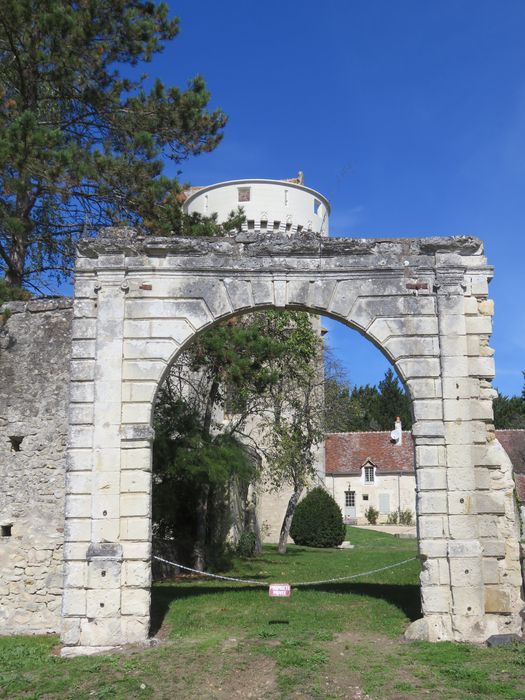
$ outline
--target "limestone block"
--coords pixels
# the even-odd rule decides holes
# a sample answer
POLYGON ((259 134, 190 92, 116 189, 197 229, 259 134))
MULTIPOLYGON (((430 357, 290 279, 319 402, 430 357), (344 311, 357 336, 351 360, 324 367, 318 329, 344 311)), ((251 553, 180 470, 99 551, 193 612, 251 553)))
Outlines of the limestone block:
POLYGON ((81 495, 69 494, 66 499, 65 508, 65 514, 67 518, 87 518, 91 517, 91 499, 90 495, 81 495))
POLYGON ((449 336, 441 336, 439 343, 442 356, 464 356, 468 354, 468 338, 471 336, 461 335, 453 335, 449 336))
POLYGON ((445 431, 445 427, 443 421, 436 421, 420 420, 413 424, 412 430, 412 434, 418 444, 424 444, 419 441, 425 438, 443 438, 445 431))
POLYGON ((492 401, 492 397, 488 400, 484 400, 472 401, 471 410, 471 415, 473 419, 477 420, 488 421, 492 422, 494 419, 493 406, 492 401))
POLYGON ((120 498, 120 512, 123 517, 131 516, 144 516, 151 517, 151 500, 149 494, 145 493, 143 494, 130 493, 126 494, 122 494, 120 498))
POLYGON ((151 532, 151 520, 147 517, 128 517, 121 519, 120 530, 120 538, 124 540, 144 540, 149 539, 151 532))
POLYGON ((81 448, 91 448, 93 440, 93 428, 90 426, 71 425, 69 429, 69 446, 76 449, 81 448))
MULTIPOLYGON (((223 282, 231 303, 232 309, 247 309, 251 308, 253 304, 251 296, 251 287, 248 280, 236 278, 225 278, 223 282)), ((308 281, 304 283, 308 286, 308 281)))
POLYGON ((418 489, 421 491, 429 491, 446 490, 447 479, 446 474, 447 469, 438 467, 427 467, 425 468, 419 468, 417 475, 418 489))
POLYGON ((472 357, 467 360, 470 368, 470 374, 473 376, 492 379, 495 375, 495 366, 493 357, 472 357))
POLYGON ((466 315, 478 315, 478 301, 476 297, 472 296, 464 296, 464 311, 466 315))
POLYGON ((91 425, 93 421, 93 406, 92 402, 87 404, 72 404, 69 409, 69 420, 70 424, 84 424, 91 425))
MULTIPOLYGON (((93 458, 94 478, 101 479, 105 478, 110 479, 119 469, 121 454, 120 444, 116 441, 120 438, 115 433, 115 425, 111 431, 111 442, 116 445, 113 447, 103 447, 97 446, 93 451, 93 458)), ((101 437, 97 436, 97 441, 102 441, 101 437)))
POLYGON ((149 423, 151 419, 151 403, 124 403, 122 406, 122 422, 127 424, 132 423, 149 423))
POLYGON ((123 588, 121 595, 122 615, 134 615, 146 617, 149 614, 151 598, 149 589, 135 588, 123 588))
POLYGON ((443 389, 443 399, 467 399, 479 396, 479 380, 471 377, 443 377, 442 381, 443 389))
POLYGON ((451 585, 456 588, 467 587, 479 587, 482 580, 482 567, 480 558, 473 558, 469 559, 451 559, 449 563, 450 567, 450 577, 451 585))
POLYGON ((468 420, 471 416, 471 409, 473 402, 469 399, 443 399, 443 414, 444 420, 449 421, 468 420))
POLYGON ((470 376, 469 358, 465 356, 443 356, 441 359, 441 365, 443 377, 448 377, 452 378, 461 377, 466 377, 470 376))
POLYGON ((419 535, 421 539, 429 539, 433 538, 438 539, 443 539, 446 535, 445 533, 444 520, 443 516, 427 515, 419 511, 419 535))
MULTIPOLYGON (((416 336, 437 335, 438 331, 437 320, 435 317, 424 317, 386 318, 378 318, 369 326, 367 333, 381 344, 385 342, 391 337, 416 336)), ((428 376, 438 376, 436 375, 425 375, 428 376)))
POLYGON ((481 346, 480 343, 480 336, 471 334, 467 336, 467 341, 466 339, 467 347, 467 356, 476 356, 480 355, 481 346))
POLYGON ((72 340, 71 347, 71 357, 74 359, 94 359, 96 351, 96 343, 94 339, 86 340, 82 339, 72 340))
POLYGON ((505 543, 503 540, 491 539, 482 539, 481 542, 484 557, 505 557, 506 551, 505 543))
POLYGON ((486 585, 484 588, 484 610, 486 613, 509 614, 513 612, 512 603, 509 591, 500 586, 486 585))
POLYGON ((95 298, 94 287, 96 281, 94 277, 82 277, 78 272, 75 277, 74 286, 74 294, 76 299, 85 298, 95 298))
POLYGON ((444 492, 426 492, 419 492, 417 496, 418 511, 421 515, 442 514, 447 514, 447 494, 444 492))
POLYGON ((404 357, 425 356, 439 356, 439 347, 437 338, 434 336, 424 336, 422 337, 391 337, 383 346, 394 360, 404 357))
MULTIPOLYGON (((486 345, 480 346, 478 354, 482 357, 493 357, 495 353, 495 349, 486 345)), ((496 394, 497 396, 497 391, 496 394)))
POLYGON ((153 402, 157 390, 158 384, 155 382, 139 381, 141 382, 124 382, 122 385, 122 401, 125 402, 129 401, 132 402, 153 402))
MULTIPOLYGON (((122 450, 121 459, 121 464, 122 470, 138 470, 151 471, 151 451, 147 448, 140 448, 136 449, 130 449, 122 450)), ((144 478, 151 478, 143 475, 137 474, 135 478, 139 479, 144 478)), ((132 479, 132 474, 127 476, 132 479)), ((144 490, 142 489, 129 489, 132 490, 144 490)))
POLYGON ((478 534, 477 527, 477 520, 475 515, 450 515, 448 519, 450 537, 454 539, 467 540, 476 539, 478 534))
POLYGON ((63 618, 61 622, 61 640, 64 645, 78 645, 80 638, 80 628, 81 618, 70 617, 68 618, 63 618))
POLYGON ((96 323, 95 319, 77 318, 73 320, 72 327, 72 338, 76 340, 83 339, 94 339, 96 336, 96 323))
POLYGON ((123 564, 123 585, 129 587, 133 587, 148 588, 151 584, 151 563, 148 561, 125 561, 123 564))
POLYGON ((123 341, 123 357, 126 359, 139 359, 143 358, 156 359, 160 359, 168 362, 180 346, 170 338, 162 339, 148 339, 146 340, 142 339, 127 339, 123 341))
POLYGON ((274 301, 273 288, 272 280, 268 278, 255 278, 251 280, 251 284, 253 303, 256 305, 273 305, 274 301))
POLYGON ((456 421, 452 422, 448 421, 444 422, 445 435, 446 441, 448 445, 466 445, 471 446, 472 442, 477 443, 485 444, 487 437, 487 430, 486 426, 483 422, 471 420, 469 421, 456 421))
POLYGON ((422 586, 421 592, 422 600, 422 610, 425 615, 435 613, 445 613, 449 612, 451 602, 450 591, 449 587, 445 585, 439 586, 422 586))
POLYGON ((491 487, 491 482, 490 475, 491 473, 489 469, 485 467, 477 467, 475 470, 475 480, 476 488, 480 490, 489 490, 491 487))
POLYGON ((64 588, 84 588, 87 584, 87 563, 72 561, 67 563, 64 569, 64 588))
POLYGON ((121 562, 101 559, 97 559, 89 562, 87 566, 87 583, 89 588, 99 590, 116 589, 120 592, 121 578, 121 562))
POLYGON ((464 336, 466 333, 466 322, 463 313, 454 314, 446 313, 440 318, 439 331, 441 336, 464 336))
POLYGON ((70 402, 90 402, 94 400, 94 382, 76 381, 72 381, 69 388, 70 402))
POLYGON ((88 618, 111 618, 119 614, 121 601, 120 589, 115 589, 87 590, 86 601, 86 613, 88 618))
POLYGON ((112 518, 106 517, 101 518, 93 518, 92 523, 92 532, 93 540, 97 542, 113 542, 118 541, 120 529, 120 520, 116 517, 112 518))
POLYGON ((149 635, 149 616, 138 617, 134 615, 129 617, 122 617, 122 623, 123 635, 126 640, 126 643, 130 644, 135 643, 141 643, 147 640, 149 635))
POLYGON ((416 445, 416 462, 419 468, 418 474, 421 474, 421 467, 430 466, 430 467, 441 466, 445 466, 447 462, 446 457, 446 451, 444 446, 428 445, 416 445))
POLYGON ((448 503, 448 513, 454 515, 468 515, 476 512, 475 503, 475 491, 469 492, 465 490, 461 490, 454 492, 450 490, 447 497, 448 503))
POLYGON ((121 618, 119 616, 114 618, 86 618, 81 621, 80 644, 89 647, 104 647, 120 645, 127 641, 123 636, 121 626, 121 618))
POLYGON ((435 558, 442 558, 447 556, 447 546, 448 540, 444 539, 426 539, 420 538, 419 543, 419 550, 422 557, 435 558))
POLYGON ((453 614, 461 616, 482 616, 484 612, 483 605, 483 588, 478 577, 478 581, 476 585, 455 586, 451 586, 453 606, 453 614))
POLYGON ((412 378, 407 381, 410 395, 413 399, 438 398, 441 396, 441 383, 439 379, 421 378, 412 378))
MULTIPOLYGON (((449 491, 459 491, 461 494, 453 494, 453 499, 465 498, 464 492, 474 492, 476 487, 475 470, 469 466, 457 466, 454 464, 450 464, 450 468, 447 471, 447 483, 449 491)), ((472 497, 469 493, 470 504, 461 504, 463 507, 461 512, 465 512, 464 508, 469 507, 473 505, 472 497)), ((468 452, 463 459, 463 464, 468 464, 469 460, 468 452)), ((454 447, 458 446, 450 446, 449 451, 454 447)), ((458 455, 458 461, 460 459, 458 455)))
POLYGON ((469 334, 480 335, 490 335, 492 332, 492 320, 490 316, 467 316, 465 319, 466 332, 469 334))
POLYGON ((447 544, 447 554, 450 559, 460 559, 458 560, 473 558, 480 559, 482 552, 482 548, 480 542, 474 538, 470 540, 449 540, 447 544))
POLYGON ((92 489, 92 471, 82 471, 69 471, 66 475, 66 492, 70 494, 90 494, 92 489))
POLYGON ((479 314, 489 316, 494 316, 494 301, 491 299, 485 299, 478 302, 478 306, 479 314))
POLYGON ((490 494, 478 493, 476 499, 477 509, 479 513, 486 513, 505 514, 505 502, 504 495, 500 493, 492 493, 490 494))
MULTIPOLYGON (((101 442, 100 436, 105 436, 109 433, 116 436, 118 431, 114 428, 120 424, 122 407, 119 397, 119 393, 118 389, 111 394, 111 398, 105 398, 106 391, 99 393, 99 389, 102 382, 95 384, 95 393, 96 395, 94 409, 94 420, 95 424, 94 435, 97 436, 98 441, 95 446, 111 446, 106 442, 101 442)), ((112 445, 116 447, 119 445, 112 445)))
POLYGON ((97 314, 97 303, 95 299, 89 299, 85 298, 83 299, 75 299, 73 307, 73 316, 76 320, 76 318, 96 318, 97 314))
POLYGON ((93 474, 93 494, 118 495, 120 492, 120 471, 95 471, 93 474))
POLYGON ((337 284, 336 280, 330 278, 325 280, 316 279, 310 286, 309 306, 315 309, 318 309, 325 312, 329 307, 330 301, 334 295, 334 291, 337 284))
MULTIPOLYGON (((211 323, 211 319, 208 318, 207 314, 195 318, 192 314, 187 318, 167 318, 160 320, 152 320, 150 327, 150 332, 145 336, 151 338, 171 338, 178 345, 182 345, 188 341, 194 334, 193 324, 196 328, 200 328, 211 323)), ((131 331, 127 337, 142 337, 139 335, 131 335, 131 331)))
POLYGON ((91 539, 91 519, 66 519, 64 531, 64 542, 89 542, 91 539))
POLYGON ((414 417, 416 421, 423 420, 442 420, 443 417, 442 412, 442 399, 426 399, 428 400, 418 399, 413 402, 413 407, 414 417))
POLYGON ((119 509, 120 497, 118 493, 111 494, 104 492, 94 492, 92 498, 92 518, 119 518, 119 509))
POLYGON ((499 565, 497 559, 493 558, 483 558, 483 580, 485 584, 500 584, 500 576, 499 565))
POLYGON ((151 494, 151 471, 142 471, 134 468, 133 470, 121 472, 121 483, 120 487, 121 493, 138 493, 151 494))
POLYGON ((139 542, 127 541, 122 541, 123 556, 125 560, 150 560, 151 556, 151 543, 149 539, 139 542))
POLYGON ((440 377, 440 368, 438 358, 430 357, 425 358, 421 357, 408 359, 409 358, 400 359, 397 363, 397 367, 404 379, 409 379, 419 377, 440 377))
POLYGON ((70 588, 65 588, 62 595, 62 612, 64 616, 84 616, 86 612, 86 592, 84 589, 70 588))
POLYGON ((85 561, 88 544, 85 542, 65 542, 63 550, 64 560, 67 561, 85 561))
POLYGON ((89 472, 91 469, 92 451, 88 448, 78 449, 80 450, 69 449, 66 458, 66 471, 82 471, 89 472))
POLYGON ((122 378, 125 380, 137 381, 144 380, 153 380, 159 382, 167 366, 166 362, 159 360, 124 360, 122 364, 122 378))
POLYGON ((453 640, 453 634, 451 626, 450 617, 448 614, 442 615, 436 614, 434 615, 427 615, 423 618, 416 620, 409 625, 404 634, 405 639, 411 641, 424 641, 435 642, 453 640))

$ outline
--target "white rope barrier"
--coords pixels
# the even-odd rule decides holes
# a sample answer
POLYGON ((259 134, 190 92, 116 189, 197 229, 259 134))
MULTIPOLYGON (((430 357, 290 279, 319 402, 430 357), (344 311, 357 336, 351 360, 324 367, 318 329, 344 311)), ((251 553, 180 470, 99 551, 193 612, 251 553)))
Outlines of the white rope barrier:
MULTIPOLYGON (((411 557, 411 558, 389 565, 371 570, 347 576, 333 578, 324 580, 299 582, 290 584, 293 587, 319 585, 327 583, 331 583, 341 581, 345 581, 374 574, 401 566, 407 563, 418 559, 418 557, 411 557)), ((195 569, 157 556, 152 556, 156 560, 175 567, 203 576, 227 581, 244 583, 266 587, 270 585, 269 582, 261 582, 261 581, 224 576, 203 571, 199 571, 195 569)))

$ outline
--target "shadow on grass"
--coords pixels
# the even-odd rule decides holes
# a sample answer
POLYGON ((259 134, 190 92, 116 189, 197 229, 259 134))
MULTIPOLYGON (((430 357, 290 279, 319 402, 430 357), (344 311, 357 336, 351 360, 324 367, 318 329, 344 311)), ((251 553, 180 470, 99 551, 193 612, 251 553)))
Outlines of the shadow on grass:
MULTIPOLYGON (((350 594, 384 600, 399 608, 409 620, 413 621, 421 617, 420 590, 418 585, 409 584, 347 583, 337 583, 319 584, 300 586, 304 590, 312 590, 329 593, 350 594)), ((264 591, 264 586, 243 585, 236 587, 223 585, 201 585, 192 587, 173 584, 152 587, 152 594, 150 636, 156 635, 160 629, 171 604, 176 600, 181 600, 205 595, 229 593, 233 591, 264 591)))

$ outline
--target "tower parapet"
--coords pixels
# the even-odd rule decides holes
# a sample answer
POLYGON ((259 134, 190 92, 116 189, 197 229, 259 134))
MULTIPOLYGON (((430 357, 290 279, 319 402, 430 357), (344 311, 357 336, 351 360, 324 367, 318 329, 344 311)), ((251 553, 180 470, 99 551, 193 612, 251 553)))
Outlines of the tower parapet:
POLYGON ((216 213, 220 222, 225 221, 231 212, 239 207, 243 208, 246 219, 242 226, 243 230, 264 233, 282 233, 290 235, 308 231, 327 236, 330 205, 325 196, 303 184, 302 172, 293 180, 246 179, 221 182, 209 186, 192 188, 183 204, 184 211, 189 214, 196 213, 206 216, 216 213))

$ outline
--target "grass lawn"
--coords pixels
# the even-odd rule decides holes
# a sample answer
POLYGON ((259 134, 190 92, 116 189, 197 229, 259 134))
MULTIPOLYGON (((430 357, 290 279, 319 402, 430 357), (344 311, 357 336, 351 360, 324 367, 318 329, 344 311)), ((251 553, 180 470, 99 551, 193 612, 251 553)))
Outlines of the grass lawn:
MULTIPOLYGON (((442 699, 496 699, 525 700, 525 644, 493 649, 448 643, 435 644, 403 642, 401 635, 409 621, 419 617, 418 561, 412 561, 404 566, 351 581, 294 588, 291 599, 269 599, 266 587, 189 579, 154 586, 153 618, 160 644, 151 649, 130 649, 108 656, 61 659, 51 653, 58 643, 57 637, 28 637, 0 638, 0 698, 68 699, 145 698, 185 700, 191 698, 293 698, 397 700, 442 699)), ((352 550, 318 550, 292 546, 283 558, 269 545, 256 560, 236 562, 228 574, 258 580, 280 582, 313 581, 370 570, 416 555, 416 541, 399 539, 385 534, 350 528, 348 538, 357 546, 352 550)))

